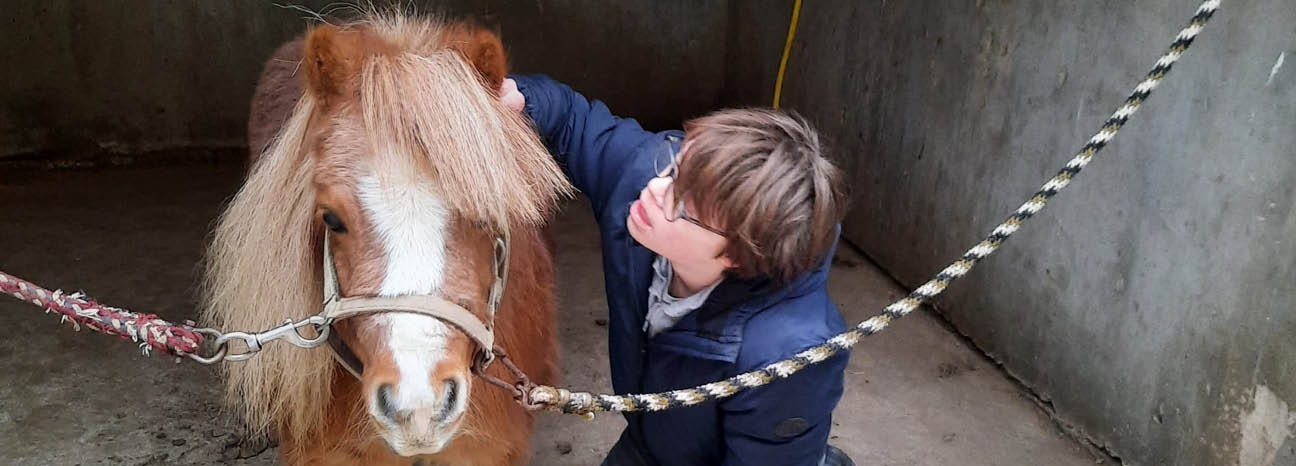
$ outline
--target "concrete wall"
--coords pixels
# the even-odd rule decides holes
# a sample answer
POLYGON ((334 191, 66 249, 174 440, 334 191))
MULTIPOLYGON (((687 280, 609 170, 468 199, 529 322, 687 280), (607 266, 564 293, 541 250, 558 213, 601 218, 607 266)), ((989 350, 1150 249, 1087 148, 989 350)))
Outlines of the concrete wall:
MULTIPOLYGON (((173 148, 244 146, 248 103, 263 62, 277 45, 305 31, 304 14, 259 0, 200 2, 116 0, 102 1, 49 0, 7 3, 0 29, 0 137, 0 158, 15 155, 43 156, 75 154, 92 157, 115 153, 136 153, 173 148)), ((515 71, 548 73, 593 96, 606 100, 615 111, 636 117, 652 128, 674 127, 685 117, 713 108, 723 84, 727 0, 611 3, 588 0, 546 0, 533 2, 453 0, 416 2, 420 10, 476 16, 499 28, 512 55, 515 71)), ((317 11, 334 2, 314 0, 295 2, 317 11)))
MULTIPOLYGON (((955 326, 1047 401, 1062 419, 1131 465, 1296 465, 1296 309, 1296 187, 1296 9, 1286 0, 1228 1, 1194 46, 1118 138, 1072 186, 969 277, 953 286, 937 303, 955 326)), ((855 204, 846 228, 848 237, 907 285, 920 284, 986 234, 1077 150, 1150 67, 1199 3, 1193 0, 1105 1, 912 1, 806 2, 785 88, 784 104, 811 117, 829 138, 852 177, 855 204)), ((726 96, 762 104, 778 58, 743 56, 729 67, 769 75, 730 83, 726 96)), ((750 19, 735 23, 729 37, 781 36, 788 20, 761 4, 733 8, 750 19)))

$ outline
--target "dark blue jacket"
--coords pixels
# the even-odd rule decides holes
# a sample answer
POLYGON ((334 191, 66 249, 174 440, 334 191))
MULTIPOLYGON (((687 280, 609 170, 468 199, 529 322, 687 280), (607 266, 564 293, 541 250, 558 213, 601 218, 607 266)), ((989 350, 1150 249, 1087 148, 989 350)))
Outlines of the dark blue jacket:
MULTIPOLYGON (((671 145, 678 151, 681 131, 648 132, 632 119, 615 117, 601 101, 590 101, 567 86, 543 76, 513 76, 526 100, 525 108, 544 141, 574 185, 589 198, 600 227, 606 290, 609 306, 608 339, 613 387, 617 394, 655 392, 690 387, 723 379, 782 359, 844 331, 846 324, 825 290, 831 251, 819 269, 778 286, 766 280, 725 279, 712 293, 702 307, 685 316, 675 326, 649 339, 644 332, 654 253, 634 241, 625 227, 630 205, 654 175, 653 157, 671 145)), ((841 396, 847 355, 840 355, 771 385, 742 392, 726 400, 657 413, 627 414, 627 433, 642 455, 662 466, 717 465, 819 465, 832 424, 831 413, 841 396)))

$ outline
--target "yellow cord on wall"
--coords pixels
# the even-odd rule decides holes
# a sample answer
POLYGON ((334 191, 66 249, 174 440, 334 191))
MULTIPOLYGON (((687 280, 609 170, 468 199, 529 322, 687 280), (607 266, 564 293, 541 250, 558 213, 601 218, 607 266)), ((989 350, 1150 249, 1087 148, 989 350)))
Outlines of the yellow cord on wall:
POLYGON ((781 92, 790 51, 794 38, 799 17, 799 12, 802 2, 801 0, 795 0, 792 14, 783 52, 779 67, 774 91, 773 104, 773 109, 778 109, 780 105, 781 92))

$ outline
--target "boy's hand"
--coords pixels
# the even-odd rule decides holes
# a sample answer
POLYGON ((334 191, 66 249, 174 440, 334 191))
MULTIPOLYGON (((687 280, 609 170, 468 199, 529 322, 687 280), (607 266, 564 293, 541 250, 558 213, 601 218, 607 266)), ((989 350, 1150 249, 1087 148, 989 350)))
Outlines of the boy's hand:
POLYGON ((499 91, 500 101, 508 108, 516 112, 522 112, 525 105, 525 99, 524 95, 520 93, 514 80, 506 78, 502 83, 499 91))

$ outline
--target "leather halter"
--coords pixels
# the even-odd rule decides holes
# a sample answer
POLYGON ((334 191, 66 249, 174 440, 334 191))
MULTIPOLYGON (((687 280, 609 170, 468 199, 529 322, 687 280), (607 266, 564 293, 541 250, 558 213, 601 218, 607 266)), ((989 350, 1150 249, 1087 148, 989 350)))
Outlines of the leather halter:
MULTIPOLYGON (((493 282, 489 292, 486 319, 480 319, 468 309, 437 296, 428 295, 341 297, 330 247, 329 233, 325 231, 323 259, 324 281, 323 287, 324 295, 323 316, 331 322, 361 315, 386 312, 403 312, 420 314, 436 318, 455 327, 476 343, 477 350, 473 363, 473 372, 480 373, 494 361, 497 350, 494 345, 494 319, 506 285, 511 243, 508 230, 494 240, 493 282)), ((355 377, 359 378, 363 372, 363 364, 339 337, 337 332, 329 332, 328 341, 336 360, 355 377)))

